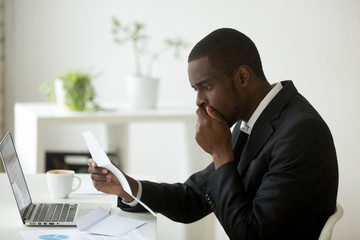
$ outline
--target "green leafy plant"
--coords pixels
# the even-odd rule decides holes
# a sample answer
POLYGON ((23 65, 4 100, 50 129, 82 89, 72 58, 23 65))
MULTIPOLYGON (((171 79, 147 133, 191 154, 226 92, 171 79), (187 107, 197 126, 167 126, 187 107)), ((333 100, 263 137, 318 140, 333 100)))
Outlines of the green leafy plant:
POLYGON ((85 111, 100 110, 101 108, 95 101, 96 94, 94 88, 92 84, 92 80, 97 77, 97 76, 89 72, 85 72, 78 70, 72 71, 70 70, 63 74, 58 76, 51 81, 43 83, 40 87, 40 91, 44 93, 45 99, 48 101, 56 101, 55 90, 55 81, 61 81, 64 94, 65 105, 71 110, 76 111, 85 111))
POLYGON ((130 24, 124 24, 119 20, 115 17, 112 17, 112 33, 114 38, 114 42, 119 45, 122 45, 128 42, 130 42, 132 46, 134 54, 135 66, 135 73, 137 76, 152 78, 152 71, 154 63, 160 56, 170 49, 174 49, 174 58, 179 58, 181 50, 187 48, 189 44, 180 38, 169 38, 164 40, 164 44, 162 48, 157 51, 151 53, 147 52, 147 47, 149 36, 145 32, 145 25, 142 23, 137 21, 130 24), (142 68, 142 58, 146 53, 149 54, 146 73, 143 73, 142 68))

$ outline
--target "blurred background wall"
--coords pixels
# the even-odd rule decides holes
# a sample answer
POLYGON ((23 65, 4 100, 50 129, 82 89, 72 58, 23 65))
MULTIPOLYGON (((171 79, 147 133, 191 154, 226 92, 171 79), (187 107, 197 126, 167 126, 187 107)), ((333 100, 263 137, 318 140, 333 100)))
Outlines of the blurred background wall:
MULTIPOLYGON (((1 131, 13 130, 13 107, 16 102, 35 102, 44 101, 42 94, 38 91, 40 84, 51 79, 56 74, 62 73, 69 68, 91 68, 101 73, 95 84, 99 102, 125 102, 124 78, 129 71, 134 69, 131 49, 127 47, 119 47, 113 43, 111 32, 111 17, 116 16, 127 23, 137 20, 144 22, 151 37, 152 48, 160 47, 160 43, 165 37, 179 36, 194 44, 210 32, 221 27, 231 27, 240 30, 254 40, 261 54, 265 73, 268 79, 272 83, 287 79, 293 80, 299 91, 311 102, 324 118, 332 131, 337 150, 340 170, 340 182, 338 199, 345 209, 345 215, 335 228, 334 239, 360 239, 360 232, 357 221, 360 215, 359 171, 360 167, 358 149, 360 130, 359 124, 360 82, 360 2, 356 0, 296 0, 292 1, 280 0, 257 0, 253 1, 237 0, 212 1, 206 0, 191 1, 141 0, 122 1, 110 0, 100 0, 4 0, 5 6, 1 12, 5 27, 5 43, 2 49, 5 55, 2 89, 3 96, 0 102, 3 107, 1 114, 4 127, 1 131)), ((176 124, 139 124, 132 126, 132 141, 135 143, 130 151, 131 171, 137 174, 153 174, 160 181, 176 182, 186 180, 184 175, 174 170, 174 164, 180 164, 183 158, 182 143, 177 140, 184 131, 176 124), (140 141, 142 135, 157 136, 160 131, 163 137, 150 142, 140 141)), ((165 56, 155 64, 154 72, 161 80, 158 107, 193 107, 195 103, 195 95, 189 85, 187 75, 187 56, 189 49, 177 60, 170 60, 165 56)), ((185 239, 182 230, 183 226, 163 219, 159 224, 159 239, 185 239)), ((70 136, 55 129, 54 140, 49 147, 70 145, 76 149, 79 143, 69 143, 70 136)), ((215 232, 215 238, 223 240, 223 234, 221 230, 215 232)), ((216 230, 221 228, 215 225, 216 230)))

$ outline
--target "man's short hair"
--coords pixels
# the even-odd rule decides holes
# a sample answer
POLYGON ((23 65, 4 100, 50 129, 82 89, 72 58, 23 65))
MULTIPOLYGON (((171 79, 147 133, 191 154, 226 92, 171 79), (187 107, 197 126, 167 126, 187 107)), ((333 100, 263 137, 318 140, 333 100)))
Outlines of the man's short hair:
POLYGON ((230 77, 232 77, 235 71, 242 65, 247 65, 253 70, 258 77, 264 77, 260 56, 256 47, 252 40, 244 34, 234 29, 228 28, 222 28, 212 32, 197 43, 189 54, 188 62, 199 59, 199 58, 208 57, 211 66, 220 71, 223 72, 230 77))

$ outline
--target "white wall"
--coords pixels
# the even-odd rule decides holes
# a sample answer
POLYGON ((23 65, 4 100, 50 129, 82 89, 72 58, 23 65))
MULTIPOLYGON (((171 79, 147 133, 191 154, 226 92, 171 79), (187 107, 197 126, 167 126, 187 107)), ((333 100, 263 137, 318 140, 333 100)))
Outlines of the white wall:
MULTIPOLYGON (((142 1, 63 0, 59 1, 37 0, 28 1, 16 0, 7 0, 6 4, 7 10, 7 73, 7 126, 11 131, 13 126, 13 103, 23 101, 43 101, 38 89, 41 83, 70 67, 91 67, 103 73, 96 83, 99 101, 124 101, 123 80, 128 71, 133 69, 131 51, 112 44, 110 32, 111 25, 110 17, 115 15, 127 22, 135 20, 145 21, 157 47, 160 40, 168 36, 182 36, 193 44, 211 31, 219 27, 233 27, 245 33, 255 41, 262 56, 265 72, 270 82, 275 82, 286 79, 292 79, 300 92, 309 99, 322 115, 332 131, 337 148, 340 172, 339 202, 344 206, 345 214, 334 230, 334 239, 360 239, 360 230, 356 221, 360 215, 360 196, 358 184, 360 180, 360 161, 357 153, 360 115, 359 108, 356 104, 360 102, 360 80, 360 2, 355 0, 318 0, 273 1, 261 0, 252 1, 226 0, 220 1, 198 0, 168 1, 164 0, 142 1)), ((187 52, 180 61, 172 61, 166 56, 158 62, 154 71, 162 78, 159 106, 193 106, 195 97, 188 84, 186 69, 187 52)), ((180 152, 171 147, 155 157, 159 161, 146 170, 159 172, 159 178, 171 181, 175 178, 181 178, 181 173, 169 175, 173 170, 171 164, 159 171, 154 169, 162 162, 168 161, 169 155, 175 163, 183 157, 180 152)), ((147 172, 140 168, 141 151, 134 149, 131 159, 141 173, 147 172)), ((170 128, 173 135, 181 134, 181 130, 172 125, 152 128, 166 133, 170 128)), ((138 133, 149 128, 146 124, 134 129, 135 140, 138 133)), ((166 140, 160 138, 153 150, 166 145, 166 140)))

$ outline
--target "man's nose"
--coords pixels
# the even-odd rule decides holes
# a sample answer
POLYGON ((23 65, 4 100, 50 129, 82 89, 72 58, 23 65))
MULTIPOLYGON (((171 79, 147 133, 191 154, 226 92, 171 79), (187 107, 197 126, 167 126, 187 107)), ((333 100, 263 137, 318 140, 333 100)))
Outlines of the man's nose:
POLYGON ((206 104, 206 99, 204 95, 205 94, 202 94, 199 90, 197 93, 196 101, 196 105, 199 107, 204 107, 206 104))

